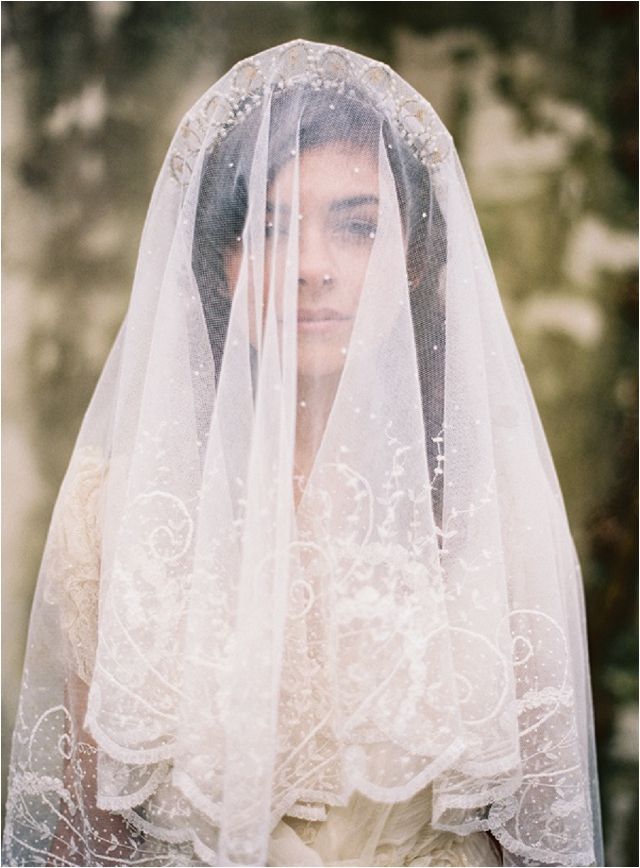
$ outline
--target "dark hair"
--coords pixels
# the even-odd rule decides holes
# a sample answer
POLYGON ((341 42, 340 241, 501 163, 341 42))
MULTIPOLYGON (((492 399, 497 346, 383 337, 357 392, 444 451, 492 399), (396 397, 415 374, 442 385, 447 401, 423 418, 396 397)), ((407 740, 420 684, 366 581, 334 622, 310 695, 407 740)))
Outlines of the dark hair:
MULTIPOLYGON (((414 329, 429 466, 432 473, 436 469, 438 449, 432 438, 441 433, 443 413, 444 379, 444 303, 439 290, 440 273, 446 261, 446 225, 436 197, 428 168, 420 161, 396 126, 391 124, 366 97, 354 89, 341 93, 304 86, 272 92, 269 138, 268 179, 273 179, 297 149, 302 152, 338 141, 369 150, 377 157, 381 131, 395 183, 408 251, 411 311, 414 329), (332 123, 325 122, 330 114, 332 123)), ((260 124, 260 111, 255 111, 231 128, 226 137, 205 159, 199 187, 192 252, 192 265, 201 298, 215 365, 217 379, 223 355, 231 305, 224 268, 225 253, 238 243, 243 231, 248 209, 248 192, 254 151, 260 124)), ((440 510, 441 492, 433 491, 437 514, 440 510)))

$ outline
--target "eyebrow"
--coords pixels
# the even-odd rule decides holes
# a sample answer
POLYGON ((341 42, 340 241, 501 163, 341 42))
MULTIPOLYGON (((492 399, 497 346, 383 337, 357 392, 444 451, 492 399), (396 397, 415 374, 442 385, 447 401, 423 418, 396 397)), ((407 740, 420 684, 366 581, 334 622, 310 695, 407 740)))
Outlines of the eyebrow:
MULTIPOLYGON (((331 211, 340 211, 347 210, 364 205, 378 205, 379 201, 378 197, 374 195, 360 195, 338 200, 331 203, 330 208, 331 211)), ((266 202, 266 211, 270 213, 274 212, 276 206, 270 202, 266 202)), ((290 211, 290 207, 285 204, 278 204, 278 208, 286 214, 290 211)))
POLYGON ((336 211, 347 210, 356 207, 369 204, 378 205, 379 201, 378 197, 374 195, 360 195, 339 200, 330 204, 330 211, 336 211))

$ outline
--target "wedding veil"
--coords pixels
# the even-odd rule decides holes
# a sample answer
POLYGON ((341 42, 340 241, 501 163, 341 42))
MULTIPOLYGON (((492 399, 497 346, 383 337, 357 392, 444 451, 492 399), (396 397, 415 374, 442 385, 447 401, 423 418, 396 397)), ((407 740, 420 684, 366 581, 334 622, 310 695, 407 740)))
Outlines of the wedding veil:
POLYGON ((433 826, 463 835, 485 829, 500 842, 506 863, 585 865, 600 861, 597 792, 581 580, 558 484, 533 400, 499 298, 490 264, 452 139, 428 103, 387 67, 340 48, 296 41, 237 64, 185 115, 160 172, 142 237, 130 306, 84 421, 53 517, 33 609, 21 701, 14 737, 5 838, 6 864, 265 864, 270 832, 284 815, 319 820, 356 791, 379 803, 400 802, 431 786, 433 826))

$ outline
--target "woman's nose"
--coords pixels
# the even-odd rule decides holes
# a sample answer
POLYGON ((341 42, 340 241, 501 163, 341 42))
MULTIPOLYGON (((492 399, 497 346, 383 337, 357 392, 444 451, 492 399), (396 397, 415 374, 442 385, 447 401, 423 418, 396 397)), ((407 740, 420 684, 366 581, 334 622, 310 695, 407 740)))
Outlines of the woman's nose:
MULTIPOLYGON (((331 270, 331 257, 330 246, 321 227, 309 225, 305 226, 301 225, 299 237, 299 275, 298 282, 300 287, 315 290, 323 288, 332 277, 331 270)), ((300 222, 304 224, 304 219, 300 222)))

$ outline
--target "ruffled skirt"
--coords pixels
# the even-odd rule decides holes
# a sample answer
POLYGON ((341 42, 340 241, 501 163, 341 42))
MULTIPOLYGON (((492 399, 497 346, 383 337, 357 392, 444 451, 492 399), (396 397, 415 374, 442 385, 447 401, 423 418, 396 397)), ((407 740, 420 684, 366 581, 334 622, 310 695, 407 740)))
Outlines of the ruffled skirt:
POLYGON ((285 817, 274 830, 271 837, 268 858, 268 866, 501 866, 502 862, 498 846, 487 833, 477 832, 464 837, 448 832, 434 829, 425 818, 431 815, 430 792, 424 791, 409 801, 388 805, 376 803, 358 794, 353 795, 347 806, 330 808, 325 821, 314 821, 285 817))

